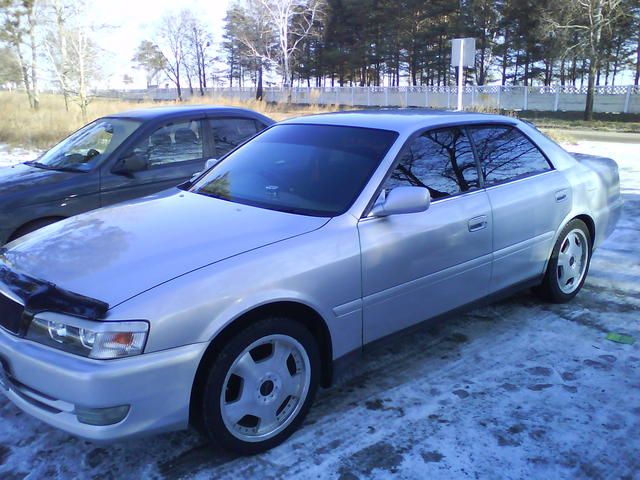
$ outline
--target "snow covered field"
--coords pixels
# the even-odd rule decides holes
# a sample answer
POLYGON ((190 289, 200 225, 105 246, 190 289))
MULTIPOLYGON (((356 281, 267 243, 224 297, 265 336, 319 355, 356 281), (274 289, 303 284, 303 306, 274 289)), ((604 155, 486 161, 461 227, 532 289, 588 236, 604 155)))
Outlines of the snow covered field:
MULTIPOLYGON (((285 444, 263 455, 240 459, 208 447, 196 433, 183 432, 105 446, 94 445, 59 432, 23 414, 2 397, 0 401, 0 479, 79 478, 301 478, 419 478, 424 479, 493 478, 640 478, 640 154, 640 144, 581 142, 568 150, 614 157, 619 164, 625 204, 624 215, 615 233, 595 254, 584 290, 568 305, 543 304, 527 292, 488 307, 453 316, 420 332, 397 338, 371 352, 356 365, 351 376, 334 387, 321 392, 304 426, 285 444), (604 339, 610 330, 630 334, 638 339, 634 345, 620 345, 604 339)), ((17 152, 16 162, 28 159, 28 152, 17 152)), ((7 161, 8 153, 0 148, 0 161, 7 161)))

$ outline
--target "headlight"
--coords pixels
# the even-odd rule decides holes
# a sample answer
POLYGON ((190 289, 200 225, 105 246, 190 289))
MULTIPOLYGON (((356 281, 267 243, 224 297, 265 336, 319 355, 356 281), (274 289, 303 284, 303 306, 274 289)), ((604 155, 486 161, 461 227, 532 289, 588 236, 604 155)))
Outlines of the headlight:
POLYGON ((111 359, 137 355, 143 352, 149 328, 148 323, 143 321, 113 322, 99 322, 80 319, 64 315, 46 312, 35 316, 31 323, 27 333, 26 338, 67 352, 95 359, 111 359))

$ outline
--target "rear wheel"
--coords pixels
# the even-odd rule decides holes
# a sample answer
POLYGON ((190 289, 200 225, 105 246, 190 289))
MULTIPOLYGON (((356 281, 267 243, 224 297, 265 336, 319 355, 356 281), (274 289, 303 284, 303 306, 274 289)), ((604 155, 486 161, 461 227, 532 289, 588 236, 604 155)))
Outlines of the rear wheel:
POLYGON ((579 291, 582 287, 586 278, 590 264, 592 248, 592 240, 587 226, 580 219, 574 219, 563 228, 554 247, 543 282, 536 290, 544 299, 557 303, 562 303, 571 300, 579 291))
POLYGON ((227 343, 211 366, 205 386, 201 405, 204 431, 213 442, 227 449, 243 454, 254 454, 271 448, 281 443, 292 434, 302 421, 309 409, 317 390, 320 357, 317 344, 311 333, 301 324, 291 319, 271 317, 260 321, 239 332, 227 343))

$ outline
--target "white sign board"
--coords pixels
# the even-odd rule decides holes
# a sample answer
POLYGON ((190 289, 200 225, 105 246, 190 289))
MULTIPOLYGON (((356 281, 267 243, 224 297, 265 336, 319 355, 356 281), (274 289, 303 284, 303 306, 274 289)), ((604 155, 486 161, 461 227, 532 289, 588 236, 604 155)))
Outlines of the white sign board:
POLYGON ((451 65, 455 67, 460 67, 461 53, 462 51, 462 67, 475 67, 475 38, 460 38, 452 40, 452 44, 451 65))
POLYGON ((475 67, 475 38, 461 38, 452 40, 452 46, 451 65, 458 68, 458 95, 457 109, 462 111, 464 78, 464 67, 475 67))

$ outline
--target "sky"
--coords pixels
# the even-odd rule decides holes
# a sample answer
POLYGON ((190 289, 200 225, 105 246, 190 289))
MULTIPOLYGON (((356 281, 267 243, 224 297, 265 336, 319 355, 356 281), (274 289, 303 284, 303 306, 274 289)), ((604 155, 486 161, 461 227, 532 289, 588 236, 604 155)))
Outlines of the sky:
POLYGON ((182 9, 189 9, 208 26, 214 37, 214 48, 218 48, 221 41, 225 15, 230 1, 226 0, 94 0, 92 4, 92 22, 99 25, 108 24, 111 28, 95 29, 95 41, 104 49, 103 68, 103 79, 98 87, 107 88, 124 88, 122 79, 125 74, 129 75, 135 80, 130 88, 144 88, 146 84, 144 73, 133 68, 131 59, 137 47, 142 40, 153 38, 155 26, 165 14, 177 14, 182 9))

